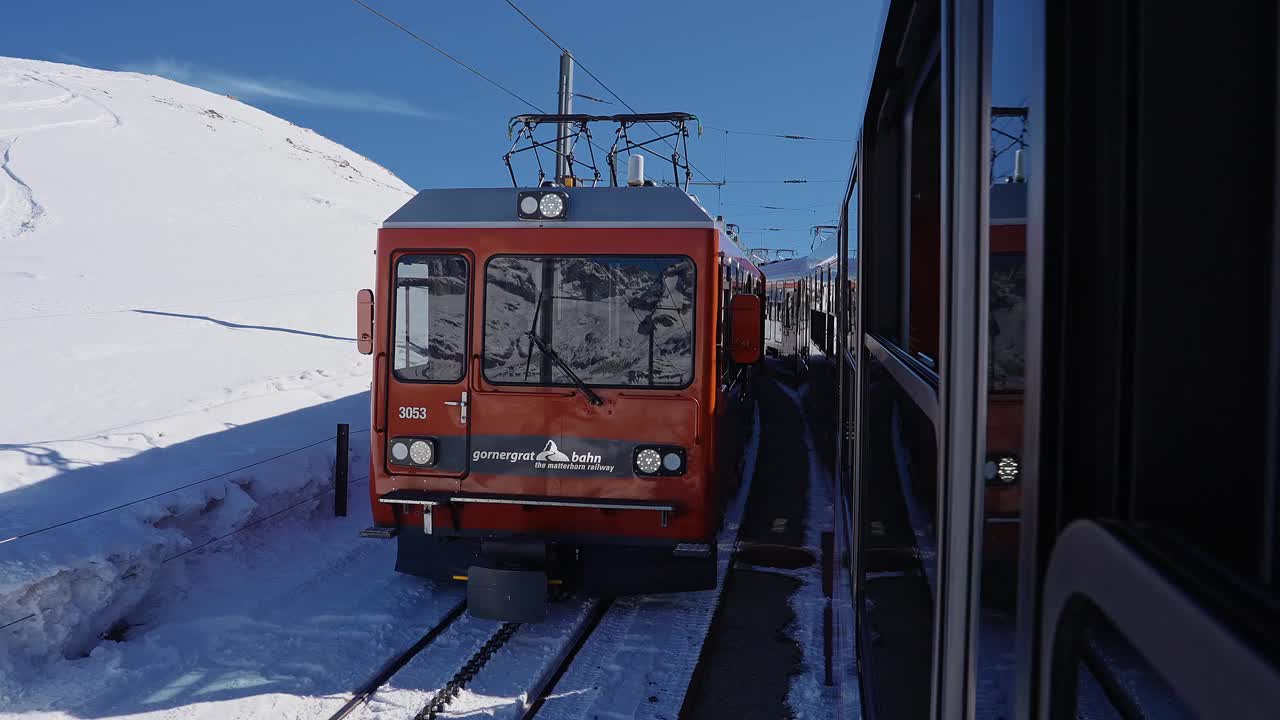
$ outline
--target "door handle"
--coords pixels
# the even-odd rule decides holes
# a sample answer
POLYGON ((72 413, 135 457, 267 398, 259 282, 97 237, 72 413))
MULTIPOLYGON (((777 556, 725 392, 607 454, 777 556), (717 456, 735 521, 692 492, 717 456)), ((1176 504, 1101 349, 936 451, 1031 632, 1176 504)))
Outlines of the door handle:
POLYGON ((386 412, 384 398, 386 390, 383 379, 386 373, 386 353, 379 353, 375 360, 375 368, 374 379, 370 389, 373 396, 372 411, 373 416, 372 425, 375 433, 381 433, 385 431, 386 412))
POLYGON ((460 422, 465 425, 467 423, 468 405, 469 405, 467 392, 463 390, 461 398, 459 401, 445 401, 444 404, 451 406, 456 406, 461 408, 460 422))

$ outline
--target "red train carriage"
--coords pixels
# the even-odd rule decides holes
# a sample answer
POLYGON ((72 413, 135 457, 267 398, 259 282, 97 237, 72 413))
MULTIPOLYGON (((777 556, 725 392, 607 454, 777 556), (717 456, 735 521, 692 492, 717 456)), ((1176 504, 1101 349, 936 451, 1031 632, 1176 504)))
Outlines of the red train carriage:
POLYGON ((989 320, 987 450, 984 477, 986 483, 983 544, 989 577, 986 587, 993 600, 1011 606, 1015 586, 1021 504, 1021 475, 1024 409, 1026 268, 1026 182, 1018 181, 993 185, 989 191, 989 320))
POLYGON ((389 218, 378 234, 376 292, 360 292, 360 351, 374 354, 370 484, 376 533, 398 535, 397 571, 438 579, 467 579, 470 613, 483 617, 529 621, 543 617, 548 582, 574 584, 599 595, 712 588, 715 581, 715 540, 726 496, 737 484, 751 368, 762 352, 762 275, 723 234, 723 226, 677 187, 530 188, 424 190, 389 218))

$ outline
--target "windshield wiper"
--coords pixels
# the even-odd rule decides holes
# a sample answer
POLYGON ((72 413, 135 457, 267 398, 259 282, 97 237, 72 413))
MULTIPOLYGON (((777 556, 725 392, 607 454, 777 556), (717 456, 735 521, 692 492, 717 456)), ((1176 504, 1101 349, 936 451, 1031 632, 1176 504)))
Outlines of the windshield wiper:
POLYGON ((544 340, 535 333, 530 331, 525 333, 531 341, 543 354, 551 359, 568 376, 587 398, 590 404, 598 406, 603 404, 603 400, 585 383, 559 355, 546 344, 544 340))

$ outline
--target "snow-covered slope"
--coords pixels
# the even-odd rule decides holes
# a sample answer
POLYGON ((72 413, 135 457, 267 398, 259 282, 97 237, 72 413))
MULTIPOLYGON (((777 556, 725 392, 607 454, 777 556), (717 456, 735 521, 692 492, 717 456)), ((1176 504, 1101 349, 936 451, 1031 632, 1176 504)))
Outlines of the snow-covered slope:
POLYGON ((243 467, 332 435, 335 422, 350 422, 353 432, 367 427, 368 365, 353 347, 354 292, 370 283, 377 223, 408 198, 412 190, 387 170, 326 138, 232 99, 155 77, 0 57, 0 351, 0 625, 28 617, 0 633, 0 677, 42 654, 82 653, 145 587, 149 571, 157 562, 307 495, 329 483, 330 444, 38 534, 33 532, 243 467))

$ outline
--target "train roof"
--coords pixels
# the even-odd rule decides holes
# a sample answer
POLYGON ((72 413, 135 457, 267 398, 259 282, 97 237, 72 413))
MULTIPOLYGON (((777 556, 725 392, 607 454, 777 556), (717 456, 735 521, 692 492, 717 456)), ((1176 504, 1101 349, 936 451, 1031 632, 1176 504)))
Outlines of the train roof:
POLYGON ((433 189, 423 190, 385 220, 383 228, 605 227, 716 228, 714 219, 681 189, 673 187, 554 187, 556 191, 569 195, 565 220, 520 220, 517 211, 519 192, 545 190, 549 188, 509 188, 433 189))
POLYGON ((1025 182, 1010 182, 991 185, 989 196, 990 208, 990 223, 995 224, 1025 224, 1027 215, 1027 186, 1025 182))
POLYGON ((731 238, 728 233, 722 230, 720 237, 721 238, 720 247, 721 252, 734 263, 741 266, 749 272, 755 275, 763 277, 764 273, 748 256, 746 252, 735 242, 731 238))

